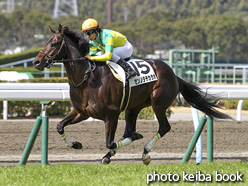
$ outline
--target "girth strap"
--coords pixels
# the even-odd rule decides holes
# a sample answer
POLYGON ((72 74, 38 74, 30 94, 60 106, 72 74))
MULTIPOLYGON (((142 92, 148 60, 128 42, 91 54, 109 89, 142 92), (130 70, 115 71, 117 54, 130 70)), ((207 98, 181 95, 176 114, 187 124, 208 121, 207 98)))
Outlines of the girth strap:
POLYGON ((122 100, 121 106, 120 109, 121 107, 121 112, 126 110, 127 107, 129 102, 131 92, 131 88, 129 84, 129 80, 126 80, 126 83, 124 88, 123 91, 124 96, 122 100))

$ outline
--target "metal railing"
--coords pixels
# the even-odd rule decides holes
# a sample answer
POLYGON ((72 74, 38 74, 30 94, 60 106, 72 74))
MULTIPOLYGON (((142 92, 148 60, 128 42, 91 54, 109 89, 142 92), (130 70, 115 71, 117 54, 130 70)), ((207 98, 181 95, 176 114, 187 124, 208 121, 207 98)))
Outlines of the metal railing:
MULTIPOLYGON (((195 83, 205 82, 209 82, 214 83, 212 82, 226 83, 230 82, 231 83, 240 83, 244 84, 247 83, 247 78, 248 65, 240 64, 211 64, 205 63, 207 64, 197 63, 172 63, 171 66, 176 75, 187 80, 188 81, 197 82, 195 83), (238 74, 241 78, 237 77, 238 74)), ((56 73, 60 73, 60 77, 65 77, 64 63, 55 63, 54 66, 60 66, 62 70, 58 71, 52 71, 48 69, 46 69, 42 72, 30 72, 34 75, 40 74, 44 75, 45 79, 51 77, 51 75, 54 77, 56 73)), ((35 58, 31 58, 27 59, 2 65, 0 65, 0 70, 4 67, 14 67, 14 66, 23 64, 24 69, 28 66, 28 63, 31 63, 34 59, 35 58)), ((165 62, 169 64, 169 61, 163 60, 165 62)))
MULTIPOLYGON (((51 74, 53 74, 60 73, 60 77, 65 77, 65 73, 66 73, 64 69, 64 64, 62 63, 55 63, 54 66, 60 66, 61 68, 61 70, 59 71, 50 71, 50 69, 45 68, 45 70, 41 72, 30 72, 34 75, 40 74, 44 75, 44 78, 49 78, 51 74)), ((23 67, 26 68, 28 67, 28 63, 30 63, 36 58, 32 57, 34 58, 31 58, 19 61, 6 64, 0 65, 0 70, 1 72, 1 68, 8 67, 14 68, 13 67, 15 66, 24 64, 23 65, 23 67)))
MULTIPOLYGON (((69 101, 70 99, 69 91, 69 87, 68 83, 1 83, 0 90, 0 101, 5 101, 4 108, 4 113, 7 119, 7 101, 69 101)), ((234 85, 214 85, 208 84, 210 85, 201 85, 200 87, 203 91, 207 91, 211 94, 218 95, 224 99, 225 99, 248 100, 248 86, 234 85)), ((242 104, 237 111, 237 116, 241 115, 242 104)))

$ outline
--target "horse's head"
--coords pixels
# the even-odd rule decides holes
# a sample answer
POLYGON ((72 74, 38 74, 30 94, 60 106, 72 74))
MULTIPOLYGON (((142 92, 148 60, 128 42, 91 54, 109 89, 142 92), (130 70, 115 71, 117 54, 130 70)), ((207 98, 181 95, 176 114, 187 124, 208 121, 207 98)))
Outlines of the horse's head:
POLYGON ((61 23, 60 25, 59 23, 58 32, 55 32, 49 25, 49 29, 52 35, 51 36, 46 42, 43 48, 35 58, 32 63, 33 63, 33 67, 39 70, 43 71, 45 67, 49 67, 48 68, 55 62, 52 60, 60 59, 64 58, 66 54, 64 53, 66 52, 61 52, 63 49, 65 44, 63 31, 61 23))

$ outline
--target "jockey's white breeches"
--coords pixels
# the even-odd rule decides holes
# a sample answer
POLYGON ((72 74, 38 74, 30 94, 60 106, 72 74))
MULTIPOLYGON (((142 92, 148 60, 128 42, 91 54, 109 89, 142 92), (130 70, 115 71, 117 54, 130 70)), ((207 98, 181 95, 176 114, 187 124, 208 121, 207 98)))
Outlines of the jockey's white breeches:
MULTIPOLYGON (((115 63, 121 58, 123 59, 131 57, 131 56, 133 52, 133 47, 131 43, 127 40, 124 46, 114 48, 113 51, 111 61, 115 62, 115 63)), ((102 55, 102 52, 101 51, 96 54, 97 55, 102 55)))

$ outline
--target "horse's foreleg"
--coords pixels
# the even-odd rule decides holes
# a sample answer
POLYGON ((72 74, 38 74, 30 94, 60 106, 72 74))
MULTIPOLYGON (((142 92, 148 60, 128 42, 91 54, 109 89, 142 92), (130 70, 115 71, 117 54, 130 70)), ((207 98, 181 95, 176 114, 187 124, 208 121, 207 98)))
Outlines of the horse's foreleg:
POLYGON ((126 126, 125 131, 123 136, 124 138, 131 137, 133 141, 136 140, 143 138, 144 137, 140 134, 136 132, 136 123, 138 115, 142 109, 148 105, 150 105, 150 99, 147 99, 143 104, 136 107, 130 110, 126 110, 125 113, 126 126))
POLYGON ((109 164, 110 162, 110 157, 114 155, 121 146, 123 146, 123 145, 122 141, 124 140, 124 145, 128 145, 126 144, 131 143, 131 141, 127 139, 128 140, 122 139, 121 138, 118 142, 114 143, 114 139, 117 126, 118 120, 118 118, 119 114, 115 115, 108 117, 112 119, 111 120, 107 120, 105 123, 106 142, 106 147, 110 149, 110 150, 102 159, 100 163, 103 164, 109 164))
POLYGON ((110 158, 115 155, 120 148, 124 146, 128 145, 133 141, 140 139, 144 138, 142 137, 144 136, 136 132, 133 132, 133 135, 130 137, 124 138, 123 136, 117 143, 116 141, 117 147, 117 148, 109 150, 109 152, 105 155, 101 161, 102 164, 109 164, 110 162, 110 158))
POLYGON ((118 146, 114 149, 110 149, 108 153, 102 158, 101 163, 102 164, 109 164, 111 160, 109 159, 113 156, 114 156, 121 147, 128 145, 132 142, 132 138, 131 137, 127 138, 123 138, 123 136, 117 143, 116 141, 116 146, 118 146))
POLYGON ((110 149, 108 153, 105 155, 101 161, 102 164, 109 164, 110 162, 110 158, 115 155, 120 148, 124 146, 128 145, 133 141, 143 138, 144 137, 140 134, 136 132, 136 120, 138 115, 140 111, 144 106, 140 106, 130 110, 126 110, 125 113, 126 126, 125 131, 123 136, 116 144, 117 147, 114 149, 110 149))
POLYGON ((78 123, 79 122, 88 118, 88 116, 85 116, 79 113, 74 109, 62 120, 62 121, 57 124, 57 130, 61 137, 64 142, 65 142, 66 146, 71 147, 75 149, 82 149, 82 145, 81 143, 76 141, 74 142, 71 141, 67 136, 64 131, 64 127, 70 124, 78 123))
POLYGON ((114 149, 109 151, 105 156, 106 156, 109 158, 115 155, 118 150, 123 146, 129 145, 131 142, 140 139, 144 138, 143 137, 142 135, 136 132, 136 123, 137 117, 140 111, 144 106, 140 105, 140 106, 135 108, 131 110, 126 110, 125 112, 125 116, 126 124, 125 131, 123 137, 115 144, 117 144, 117 148, 114 149))
POLYGON ((117 148, 117 143, 114 143, 114 139, 117 126, 118 119, 114 120, 108 121, 105 123, 105 127, 106 143, 106 147, 109 149, 113 149, 117 148))
POLYGON ((60 135, 64 134, 64 127, 68 125, 68 123, 69 125, 71 121, 77 116, 78 112, 74 109, 67 115, 66 115, 64 119, 57 124, 57 131, 60 135))
POLYGON ((142 135, 136 132, 136 123, 137 117, 140 111, 144 106, 145 105, 139 105, 139 106, 130 110, 126 110, 125 112, 125 116, 126 124, 125 131, 123 136, 117 143, 117 148, 110 150, 104 157, 108 158, 110 160, 111 157, 115 155, 118 150, 123 146, 129 145, 131 142, 140 139, 144 138, 143 137, 142 135))

